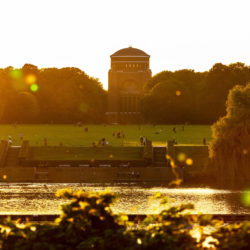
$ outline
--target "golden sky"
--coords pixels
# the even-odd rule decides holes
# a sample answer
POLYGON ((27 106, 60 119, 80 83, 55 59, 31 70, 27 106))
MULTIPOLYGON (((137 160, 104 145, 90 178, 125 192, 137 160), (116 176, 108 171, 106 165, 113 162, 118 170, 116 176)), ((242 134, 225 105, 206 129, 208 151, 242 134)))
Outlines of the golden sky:
POLYGON ((110 55, 119 49, 130 46, 141 49, 151 55, 151 67, 153 74, 157 73, 163 70, 173 70, 189 68, 199 71, 209 70, 215 62, 221 62, 227 64, 239 61, 250 65, 250 0, 244 0, 120 0, 0 0, 0 67, 14 66, 19 67, 26 63, 36 64, 39 68, 46 67, 59 67, 72 66, 80 68, 90 75, 99 78, 107 89, 108 71, 110 64, 110 55))

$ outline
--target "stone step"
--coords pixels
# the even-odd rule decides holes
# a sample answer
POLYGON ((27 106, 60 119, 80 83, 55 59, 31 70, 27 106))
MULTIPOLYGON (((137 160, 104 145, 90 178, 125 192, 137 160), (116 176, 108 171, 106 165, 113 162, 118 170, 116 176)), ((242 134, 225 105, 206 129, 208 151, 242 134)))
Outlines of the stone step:
POLYGON ((18 157, 20 149, 20 147, 10 147, 8 150, 5 162, 5 167, 12 166, 18 166, 18 157))

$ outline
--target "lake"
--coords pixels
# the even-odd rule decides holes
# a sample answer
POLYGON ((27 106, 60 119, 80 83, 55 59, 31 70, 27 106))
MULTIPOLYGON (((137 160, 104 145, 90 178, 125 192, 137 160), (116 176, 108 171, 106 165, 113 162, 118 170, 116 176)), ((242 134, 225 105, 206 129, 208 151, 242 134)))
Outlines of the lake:
POLYGON ((0 214, 60 214, 60 205, 68 201, 64 199, 56 198, 54 193, 58 190, 64 188, 70 188, 73 190, 98 191, 102 191, 108 188, 112 192, 113 192, 119 197, 112 208, 115 213, 144 214, 157 213, 163 208, 159 206, 159 200, 152 199, 155 193, 159 192, 164 196, 168 196, 169 198, 168 206, 178 205, 182 203, 192 203, 196 206, 192 213, 197 213, 201 212, 207 214, 250 214, 250 206, 244 206, 242 200, 243 195, 245 194, 243 191, 220 190, 208 188, 179 188, 155 187, 145 187, 125 185, 115 186, 101 186, 90 184, 43 184, 31 183, 23 184, 17 183, 5 184, 1 183, 0 186, 0 214))

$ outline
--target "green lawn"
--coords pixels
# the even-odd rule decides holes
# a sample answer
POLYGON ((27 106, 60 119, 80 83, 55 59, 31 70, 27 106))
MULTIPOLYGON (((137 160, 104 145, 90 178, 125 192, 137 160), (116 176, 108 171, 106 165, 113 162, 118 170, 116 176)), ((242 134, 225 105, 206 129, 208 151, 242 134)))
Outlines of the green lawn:
POLYGON ((35 146, 43 146, 45 136, 47 139, 49 146, 56 146, 60 144, 61 141, 64 146, 91 146, 93 142, 97 143, 100 139, 104 138, 108 141, 110 146, 134 146, 139 145, 139 137, 144 136, 153 141, 153 145, 166 145, 166 141, 175 138, 179 144, 202 144, 203 137, 206 137, 207 142, 211 141, 211 130, 209 125, 186 125, 183 132, 181 125, 156 125, 155 127, 152 125, 144 125, 140 126, 136 125, 84 125, 80 127, 72 125, 18 125, 15 127, 12 125, 0 125, 0 138, 7 140, 9 135, 12 137, 13 145, 21 145, 20 133, 22 133, 24 138, 25 139, 30 141, 30 145, 35 146), (126 135, 124 139, 119 139, 115 136, 111 136, 113 132, 122 132, 126 135), (176 127, 177 133, 172 132, 174 127, 176 127), (88 127, 88 132, 83 131, 85 127, 88 127))

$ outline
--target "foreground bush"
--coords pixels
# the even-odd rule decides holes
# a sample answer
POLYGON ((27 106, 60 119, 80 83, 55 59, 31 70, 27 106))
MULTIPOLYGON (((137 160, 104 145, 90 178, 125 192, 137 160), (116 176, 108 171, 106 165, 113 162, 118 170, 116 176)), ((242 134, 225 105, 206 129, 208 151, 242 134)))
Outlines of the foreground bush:
MULTIPOLYGON (((207 236, 203 231, 204 227, 208 225, 216 226, 216 222, 211 220, 210 216, 192 216, 181 213, 186 210, 192 208, 190 204, 163 210, 159 215, 155 215, 147 216, 145 220, 140 224, 131 223, 127 221, 127 216, 121 215, 114 215, 109 207, 114 200, 114 195, 106 192, 102 193, 86 193, 79 191, 74 193, 68 190, 57 192, 57 196, 71 199, 70 203, 63 206, 61 215, 54 223, 27 224, 23 226, 18 223, 7 220, 2 221, 0 226, 1 228, 0 241, 2 249, 110 249, 204 249, 203 244, 207 236), (198 238, 193 236, 195 231, 199 233, 198 238)), ((238 225, 231 225, 231 227, 219 227, 218 231, 210 233, 218 241, 214 242, 219 249, 247 249, 250 244, 250 224, 246 222, 238 225)), ((167 199, 163 199, 161 204, 165 203, 167 199)))

